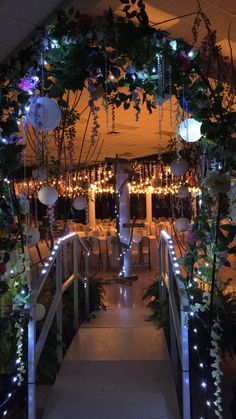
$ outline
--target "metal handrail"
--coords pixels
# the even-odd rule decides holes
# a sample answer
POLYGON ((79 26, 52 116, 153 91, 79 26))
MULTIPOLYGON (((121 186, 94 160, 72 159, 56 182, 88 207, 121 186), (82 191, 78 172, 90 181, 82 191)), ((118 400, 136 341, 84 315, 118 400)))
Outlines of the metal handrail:
POLYGON ((182 405, 183 419, 191 419, 190 386, 189 359, 189 348, 188 323, 189 301, 183 282, 181 278, 179 266, 175 252, 173 240, 165 230, 161 230, 159 245, 160 281, 160 298, 162 299, 166 298, 166 293, 168 293, 170 320, 169 319, 170 333, 170 355, 174 365, 177 365, 177 351, 178 351, 181 364, 182 380, 182 405), (179 301, 179 305, 177 305, 176 298, 174 291, 175 285, 178 292, 179 301))
POLYGON ((56 313, 57 331, 57 354, 58 362, 61 363, 63 355, 62 350, 62 296, 66 289, 73 284, 74 304, 74 326, 76 330, 79 326, 78 293, 78 279, 83 280, 85 291, 85 302, 86 314, 89 315, 89 260, 90 252, 84 241, 81 239, 77 233, 72 233, 58 239, 42 269, 41 274, 35 282, 31 292, 31 303, 29 308, 30 318, 28 325, 28 419, 36 419, 36 368, 46 341, 51 325, 56 313), (43 287, 54 264, 56 264, 56 273, 55 277, 56 285, 56 290, 45 319, 38 339, 36 339, 36 306, 38 298, 43 287), (69 243, 72 243, 72 273, 67 278, 63 278, 62 256, 63 247, 69 243), (78 244, 80 244, 84 254, 85 266, 85 277, 78 272, 78 244))

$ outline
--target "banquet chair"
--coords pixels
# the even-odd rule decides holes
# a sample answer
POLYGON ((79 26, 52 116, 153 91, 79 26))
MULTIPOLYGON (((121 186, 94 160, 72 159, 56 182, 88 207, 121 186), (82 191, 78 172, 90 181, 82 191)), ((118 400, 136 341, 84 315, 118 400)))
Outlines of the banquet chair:
POLYGON ((140 260, 141 266, 148 266, 148 267, 151 271, 151 267, 150 248, 150 238, 147 236, 143 236, 141 241, 140 244, 140 260))
POLYGON ((107 265, 107 270, 111 269, 109 268, 116 269, 120 267, 120 247, 119 242, 116 236, 117 235, 109 235, 111 236, 107 236, 106 242, 107 258, 107 262, 106 267, 107 265))
POLYGON ((132 245, 131 249, 132 265, 139 266, 141 264, 140 255, 141 255, 140 250, 140 242, 133 242, 132 245))
POLYGON ((96 263, 97 261, 97 264, 100 270, 102 267, 102 263, 101 248, 99 239, 95 236, 90 236, 88 237, 87 238, 87 243, 90 250, 91 260, 92 265, 96 263))

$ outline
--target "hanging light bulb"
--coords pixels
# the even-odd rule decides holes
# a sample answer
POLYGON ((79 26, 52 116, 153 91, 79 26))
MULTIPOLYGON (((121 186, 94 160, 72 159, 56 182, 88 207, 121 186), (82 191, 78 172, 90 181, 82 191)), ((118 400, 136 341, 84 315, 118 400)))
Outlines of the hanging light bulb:
POLYGON ((178 132, 182 139, 187 142, 194 142, 198 141, 201 137, 202 136, 201 131, 201 127, 202 123, 197 121, 196 120, 192 118, 187 118, 189 119, 186 119, 179 125, 178 132))

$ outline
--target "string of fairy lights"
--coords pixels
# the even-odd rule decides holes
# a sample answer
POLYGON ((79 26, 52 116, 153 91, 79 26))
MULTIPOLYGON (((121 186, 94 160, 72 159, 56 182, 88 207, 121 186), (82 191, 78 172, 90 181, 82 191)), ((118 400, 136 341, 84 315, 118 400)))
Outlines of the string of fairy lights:
MULTIPOLYGON (((4 417, 7 416, 11 402, 14 396, 17 392, 19 387, 22 383, 22 379, 19 376, 18 372, 21 368, 21 366, 25 368, 25 365, 23 361, 22 354, 22 348, 23 344, 21 341, 21 347, 17 349, 15 364, 16 366, 16 372, 11 379, 11 391, 7 392, 5 399, 1 402, 0 407, 0 417, 4 417)), ((58 239, 55 243, 48 257, 44 260, 44 265, 41 269, 40 275, 40 279, 43 283, 45 277, 48 273, 55 261, 56 255, 60 245, 65 241, 77 235, 74 232, 73 233, 69 233, 58 239)), ((23 327, 19 326, 19 331, 21 334, 24 333, 23 327)), ((87 286, 87 282, 88 278, 85 278, 84 283, 84 288, 88 287, 87 286)), ((90 254, 88 251, 87 253, 88 257, 90 254)))
MULTIPOLYGON (((79 173, 68 173, 66 177, 62 175, 58 178, 54 177, 50 177, 42 179, 38 178, 30 178, 15 182, 15 187, 17 195, 22 194, 26 194, 28 198, 33 198, 40 188, 46 186, 57 187, 59 197, 66 197, 70 198, 79 195, 83 195, 92 190, 96 194, 116 194, 114 178, 114 173, 111 168, 104 165, 99 165, 101 166, 89 169, 85 169, 79 173)), ((190 173, 181 177, 175 176, 171 173, 169 165, 159 165, 155 163, 136 165, 134 172, 131 172, 130 179, 128 183, 129 193, 135 195, 150 193, 158 195, 176 195, 181 186, 187 186, 193 198, 201 191, 197 185, 198 181, 195 172, 190 173)))
MULTIPOLYGON (((192 290, 196 283, 201 287, 201 278, 202 272, 199 267, 197 271, 197 275, 194 275, 192 281, 188 283, 188 288, 187 292, 189 301, 190 309, 188 316, 188 324, 189 336, 193 336, 193 342, 189 342, 189 352, 192 348, 193 353, 197 358, 197 366, 200 372, 199 384, 200 394, 204 393, 205 399, 205 405, 202 406, 203 414, 201 411, 199 414, 199 419, 207 419, 207 410, 213 406, 215 402, 211 400, 210 394, 211 394, 208 390, 209 385, 208 378, 208 370, 209 366, 207 362, 204 362, 203 357, 199 350, 199 340, 198 336, 199 332, 199 326, 202 325, 202 321, 197 314, 197 312, 194 307, 195 300, 192 290)), ((166 236, 168 243, 169 252, 172 263, 174 274, 177 281, 182 281, 182 279, 180 267, 176 253, 173 239, 164 231, 161 232, 166 236)), ((163 282, 161 285, 163 286, 163 282)))

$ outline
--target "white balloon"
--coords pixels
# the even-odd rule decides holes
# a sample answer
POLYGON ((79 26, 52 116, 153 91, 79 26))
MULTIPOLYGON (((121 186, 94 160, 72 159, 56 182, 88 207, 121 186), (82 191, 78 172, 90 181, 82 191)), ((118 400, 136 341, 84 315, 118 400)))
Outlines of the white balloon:
POLYGON ((159 178, 153 177, 150 182, 151 186, 154 188, 161 187, 162 183, 161 179, 159 178))
POLYGON ((141 242, 142 238, 142 235, 140 234, 133 234, 132 241, 135 243, 137 243, 141 242))
POLYGON ((34 101, 31 105, 27 116, 28 122, 35 128, 46 130, 48 130, 56 128, 60 121, 61 117, 61 112, 59 107, 57 103, 53 100, 47 97, 38 97, 36 100, 36 104, 34 101))
POLYGON ((51 187, 42 187, 38 192, 38 197, 39 201, 45 205, 52 205, 56 202, 58 198, 58 194, 57 190, 51 187))
POLYGON ((46 309, 44 305, 40 303, 37 303, 36 306, 35 311, 35 315, 36 321, 40 321, 44 318, 46 313, 46 309))
POLYGON ((38 229, 38 228, 30 226, 25 228, 25 232, 27 240, 28 247, 29 246, 35 246, 38 242, 40 239, 40 233, 38 229))
POLYGON ((186 186, 181 186, 178 191, 178 196, 177 194, 178 198, 182 199, 180 198, 186 198, 190 196, 189 188, 186 186))
POLYGON ((87 200, 85 196, 81 195, 82 196, 77 196, 74 200, 72 204, 73 208, 75 208, 77 210, 82 210, 86 208, 87 204, 87 200))
POLYGON ((187 118, 189 119, 186 119, 179 125, 178 132, 182 139, 187 142, 194 142, 198 141, 201 137, 202 136, 201 131, 201 127, 202 123, 197 121, 196 120, 192 118, 187 118))
POLYGON ((188 168, 188 164, 185 160, 181 158, 182 159, 177 159, 171 162, 170 167, 172 174, 176 176, 181 176, 185 174, 187 172, 188 168))
POLYGON ((28 214, 30 209, 30 205, 29 201, 24 194, 19 194, 17 198, 19 203, 19 209, 20 213, 24 215, 28 214))
POLYGON ((190 222, 188 218, 182 217, 184 218, 180 218, 175 221, 175 228, 177 231, 178 232, 185 231, 189 229, 189 226, 190 222))

